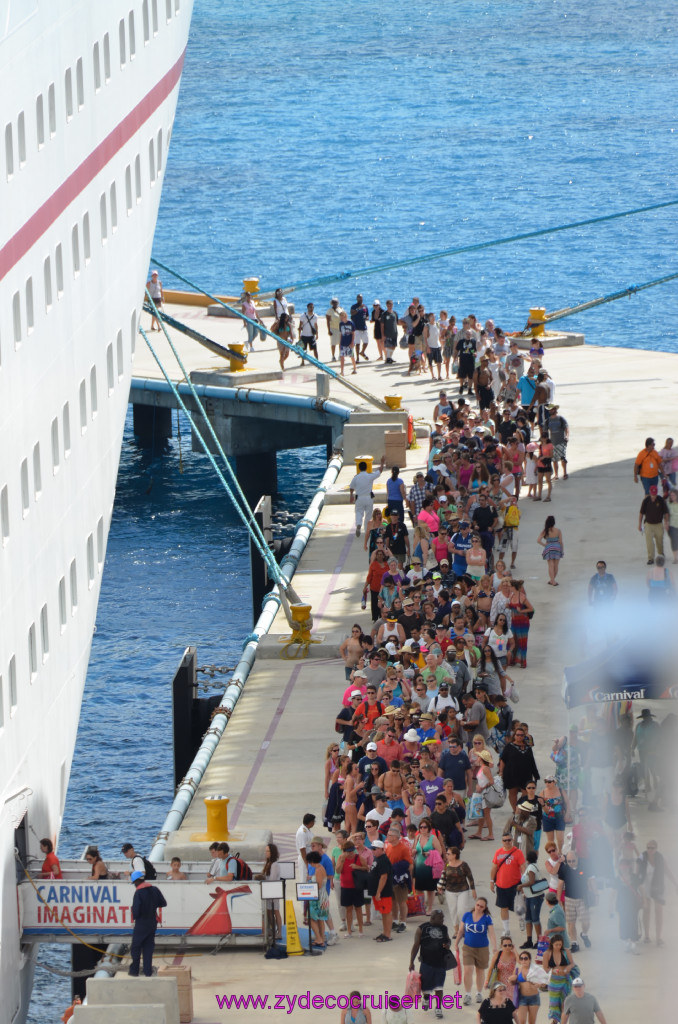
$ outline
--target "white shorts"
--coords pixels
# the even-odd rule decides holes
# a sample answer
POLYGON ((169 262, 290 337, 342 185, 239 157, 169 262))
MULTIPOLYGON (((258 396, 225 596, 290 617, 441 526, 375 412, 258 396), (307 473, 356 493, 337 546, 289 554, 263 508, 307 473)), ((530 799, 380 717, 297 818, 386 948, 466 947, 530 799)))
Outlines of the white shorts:
POLYGON ((369 341, 369 336, 367 330, 355 330, 354 334, 354 338, 355 346, 362 345, 367 345, 369 341))

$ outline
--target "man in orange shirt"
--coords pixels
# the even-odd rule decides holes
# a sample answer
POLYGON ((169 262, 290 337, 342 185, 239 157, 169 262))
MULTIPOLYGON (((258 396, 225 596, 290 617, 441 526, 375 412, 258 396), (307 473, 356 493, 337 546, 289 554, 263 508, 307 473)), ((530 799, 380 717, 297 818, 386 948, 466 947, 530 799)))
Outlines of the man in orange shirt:
POLYGON ((502 837, 502 846, 495 854, 492 862, 490 887, 492 891, 496 893, 496 904, 500 911, 503 934, 509 934, 509 911, 514 910, 514 904, 517 887, 520 881, 525 860, 524 853, 514 846, 511 833, 505 833, 502 837))
POLYGON ((639 475, 646 495, 648 494, 651 486, 659 486, 659 475, 661 470, 662 462, 660 455, 656 452, 654 439, 650 437, 646 439, 645 446, 639 453, 635 461, 634 468, 634 482, 638 482, 639 475))
POLYGON ((384 848, 385 853, 394 868, 393 877, 393 931, 400 932, 405 930, 408 913, 407 908, 407 896, 411 886, 411 871, 413 860, 411 846, 402 836, 399 826, 390 826, 384 848))

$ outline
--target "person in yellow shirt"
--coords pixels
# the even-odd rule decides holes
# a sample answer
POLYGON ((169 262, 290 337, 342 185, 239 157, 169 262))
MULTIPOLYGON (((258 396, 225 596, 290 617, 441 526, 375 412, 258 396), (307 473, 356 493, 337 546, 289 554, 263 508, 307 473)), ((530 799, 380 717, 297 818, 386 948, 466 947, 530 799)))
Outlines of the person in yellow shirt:
POLYGON ((656 452, 654 439, 650 437, 646 439, 645 446, 639 453, 634 464, 634 482, 638 483, 639 475, 646 495, 648 494, 651 486, 659 487, 659 475, 661 471, 662 461, 661 456, 656 452))

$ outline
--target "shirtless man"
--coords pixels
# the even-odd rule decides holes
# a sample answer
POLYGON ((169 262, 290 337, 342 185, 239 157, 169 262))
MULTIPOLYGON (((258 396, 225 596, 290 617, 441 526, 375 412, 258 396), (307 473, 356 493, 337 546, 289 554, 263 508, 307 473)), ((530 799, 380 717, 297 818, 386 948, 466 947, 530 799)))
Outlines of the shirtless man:
POLYGON ((402 775, 401 765, 399 760, 393 760, 391 764, 390 769, 379 778, 379 785, 386 794, 388 805, 391 809, 398 807, 405 809, 405 805, 403 797, 403 791, 404 783, 402 775))
POLYGON ((480 365, 475 371, 473 377, 473 387, 481 410, 489 408, 494 400, 494 393, 492 387, 492 377, 487 357, 483 356, 480 361, 480 365))
POLYGON ((344 640, 340 646, 339 652, 344 661, 345 667, 345 677, 348 681, 351 677, 351 674, 357 666, 362 655, 362 649, 360 639, 362 633, 362 629, 358 624, 354 624, 351 629, 351 635, 344 640))

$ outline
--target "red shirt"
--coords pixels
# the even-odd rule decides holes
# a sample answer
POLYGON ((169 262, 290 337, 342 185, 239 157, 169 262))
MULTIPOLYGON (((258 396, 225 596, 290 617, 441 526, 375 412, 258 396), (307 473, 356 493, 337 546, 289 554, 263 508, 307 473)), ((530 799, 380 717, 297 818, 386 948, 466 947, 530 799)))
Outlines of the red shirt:
POLYGON ((42 870, 43 876, 47 877, 51 875, 55 878, 62 879, 62 874, 59 861, 56 854, 52 853, 47 854, 42 866, 42 870))
POLYGON ((396 741, 388 742, 385 740, 377 741, 377 754, 385 760, 389 768, 394 760, 400 760, 402 757, 401 745, 396 741))
POLYGON ((493 858, 493 864, 500 864, 495 877, 495 882, 498 887, 503 888, 509 888, 520 883, 520 879, 522 874, 522 867, 525 863, 525 855, 516 847, 512 847, 510 852, 503 849, 498 849, 493 858))

